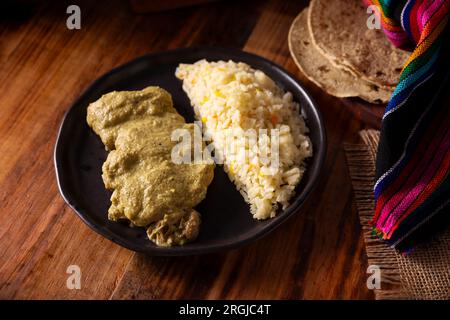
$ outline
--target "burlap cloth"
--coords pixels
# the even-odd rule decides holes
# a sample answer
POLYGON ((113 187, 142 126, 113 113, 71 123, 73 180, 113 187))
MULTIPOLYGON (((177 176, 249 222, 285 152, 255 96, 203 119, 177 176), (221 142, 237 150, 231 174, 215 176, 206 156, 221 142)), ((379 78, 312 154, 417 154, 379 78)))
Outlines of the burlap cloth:
POLYGON ((450 299, 450 228, 439 235, 432 241, 415 249, 410 255, 406 256, 399 254, 387 246, 373 234, 368 224, 373 214, 374 208, 373 192, 375 163, 376 152, 379 139, 379 131, 373 130, 365 130, 360 132, 363 143, 356 145, 345 144, 346 156, 355 196, 355 200, 364 234, 367 256, 369 265, 378 265, 381 270, 381 288, 374 290, 376 299, 450 299))

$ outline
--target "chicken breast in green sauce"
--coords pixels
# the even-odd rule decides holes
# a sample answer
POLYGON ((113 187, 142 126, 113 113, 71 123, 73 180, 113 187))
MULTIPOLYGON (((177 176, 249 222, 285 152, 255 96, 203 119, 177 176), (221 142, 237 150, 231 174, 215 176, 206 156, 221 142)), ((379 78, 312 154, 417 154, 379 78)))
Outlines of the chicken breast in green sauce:
POLYGON ((181 245, 197 237, 200 224, 200 215, 193 208, 205 198, 207 189, 213 178, 214 164, 175 164, 171 158, 171 152, 177 142, 171 140, 172 132, 177 129, 186 129, 193 133, 194 124, 186 124, 184 118, 174 109, 170 93, 158 87, 148 87, 140 91, 132 91, 112 92, 104 95, 97 101, 89 105, 87 115, 87 122, 100 137, 109 153, 102 169, 103 173, 102 177, 106 188, 112 190, 111 203, 108 213, 109 219, 115 221, 127 219, 134 225, 147 228, 148 237, 159 246, 181 245))

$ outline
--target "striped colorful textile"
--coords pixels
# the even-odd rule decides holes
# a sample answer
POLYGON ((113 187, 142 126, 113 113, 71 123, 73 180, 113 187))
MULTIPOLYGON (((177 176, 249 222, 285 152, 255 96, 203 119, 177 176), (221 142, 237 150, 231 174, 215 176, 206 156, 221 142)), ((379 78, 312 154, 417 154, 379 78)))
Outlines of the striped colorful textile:
POLYGON ((403 70, 398 84, 388 104, 383 118, 376 167, 376 181, 374 189, 376 205, 375 213, 371 223, 376 233, 394 248, 406 252, 437 233, 439 229, 448 227, 450 218, 450 76, 450 26, 449 22, 450 8, 450 0, 411 0, 407 1, 383 0, 367 0, 366 5, 374 5, 379 8, 383 30, 392 43, 399 47, 415 47, 403 70))

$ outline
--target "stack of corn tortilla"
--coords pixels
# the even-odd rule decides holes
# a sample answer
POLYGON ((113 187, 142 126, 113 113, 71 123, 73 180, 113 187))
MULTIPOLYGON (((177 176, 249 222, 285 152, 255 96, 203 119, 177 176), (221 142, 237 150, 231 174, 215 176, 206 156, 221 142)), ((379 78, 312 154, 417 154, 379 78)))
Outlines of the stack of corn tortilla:
POLYGON ((305 76, 328 93, 337 97, 359 97, 371 103, 386 103, 394 90, 400 76, 402 68, 409 56, 408 52, 396 48, 388 41, 380 29, 370 29, 367 24, 369 15, 360 0, 312 0, 309 7, 303 10, 294 21, 289 32, 289 46, 292 57, 305 76))

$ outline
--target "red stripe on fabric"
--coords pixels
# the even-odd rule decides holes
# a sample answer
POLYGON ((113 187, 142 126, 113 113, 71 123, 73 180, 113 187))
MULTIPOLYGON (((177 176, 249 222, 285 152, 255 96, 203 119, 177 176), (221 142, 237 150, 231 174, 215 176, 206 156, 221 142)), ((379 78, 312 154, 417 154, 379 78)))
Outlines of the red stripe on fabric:
POLYGON ((419 1, 416 1, 413 5, 412 9, 411 9, 409 22, 410 24, 410 31, 413 37, 415 43, 418 43, 420 38, 420 33, 418 25, 418 12, 421 5, 419 1))
POLYGON ((443 1, 435 1, 428 9, 424 11, 420 21, 419 22, 420 29, 421 35, 420 39, 426 38, 426 35, 433 31, 434 28, 439 24, 442 19, 447 13, 448 11, 443 1))

